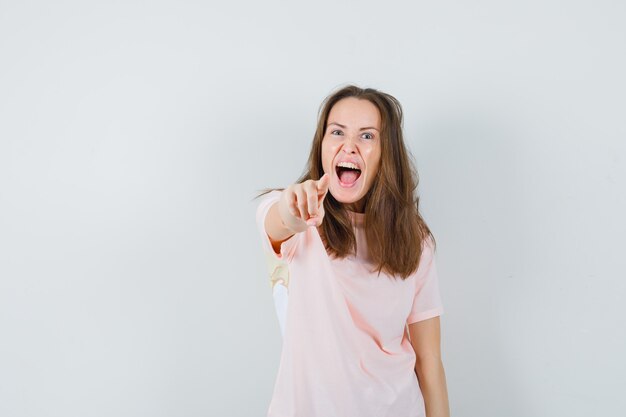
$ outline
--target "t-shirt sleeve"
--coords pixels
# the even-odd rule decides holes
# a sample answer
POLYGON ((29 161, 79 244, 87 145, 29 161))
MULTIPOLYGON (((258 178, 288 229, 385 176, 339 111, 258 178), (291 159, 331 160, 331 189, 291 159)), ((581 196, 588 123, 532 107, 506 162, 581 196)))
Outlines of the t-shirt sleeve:
POLYGON ((265 220, 271 206, 275 203, 279 201, 282 191, 278 190, 274 190, 263 196, 261 201, 258 206, 256 212, 256 219, 257 227, 261 237, 264 252, 276 260, 290 262, 294 255, 301 233, 297 233, 281 243, 280 248, 280 253, 276 253, 273 248, 265 227, 265 220))
POLYGON ((416 274, 416 285, 414 298, 412 308, 407 320, 407 324, 413 323, 435 317, 443 314, 443 307, 440 295, 436 262, 434 255, 432 240, 428 238, 424 247, 416 274))

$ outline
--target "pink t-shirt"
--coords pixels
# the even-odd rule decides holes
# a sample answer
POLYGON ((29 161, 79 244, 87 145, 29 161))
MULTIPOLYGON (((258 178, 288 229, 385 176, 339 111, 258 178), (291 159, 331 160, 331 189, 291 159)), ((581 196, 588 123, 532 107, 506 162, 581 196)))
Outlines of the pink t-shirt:
POLYGON ((317 228, 312 226, 281 243, 280 254, 274 252, 264 226, 266 216, 272 204, 279 200, 282 191, 275 190, 263 196, 255 215, 268 263, 272 285, 280 282, 287 286, 289 296, 280 362, 267 417, 425 417, 424 402, 414 369, 415 354, 409 339, 407 324, 441 315, 443 311, 439 290, 436 266, 431 241, 425 246, 418 269, 406 280, 372 272, 374 266, 368 259, 364 227, 365 213, 350 212, 357 241, 357 253, 344 259, 333 259, 327 254, 317 228))

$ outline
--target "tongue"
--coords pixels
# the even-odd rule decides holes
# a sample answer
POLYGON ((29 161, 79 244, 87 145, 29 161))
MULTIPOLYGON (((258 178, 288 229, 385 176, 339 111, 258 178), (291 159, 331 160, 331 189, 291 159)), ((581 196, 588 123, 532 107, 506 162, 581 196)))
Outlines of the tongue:
POLYGON ((360 175, 360 172, 353 170, 345 170, 341 169, 339 173, 339 180, 345 184, 353 184, 357 180, 360 175))

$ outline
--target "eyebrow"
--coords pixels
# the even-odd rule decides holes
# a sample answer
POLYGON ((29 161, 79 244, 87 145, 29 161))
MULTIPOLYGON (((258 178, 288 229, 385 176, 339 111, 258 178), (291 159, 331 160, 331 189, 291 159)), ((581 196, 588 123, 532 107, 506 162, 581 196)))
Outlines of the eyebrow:
MULTIPOLYGON (((329 126, 333 124, 345 129, 347 127, 345 126, 335 122, 332 122, 327 125, 329 126)), ((380 130, 375 127, 364 127, 359 130, 362 130, 372 129, 378 131, 380 130)))

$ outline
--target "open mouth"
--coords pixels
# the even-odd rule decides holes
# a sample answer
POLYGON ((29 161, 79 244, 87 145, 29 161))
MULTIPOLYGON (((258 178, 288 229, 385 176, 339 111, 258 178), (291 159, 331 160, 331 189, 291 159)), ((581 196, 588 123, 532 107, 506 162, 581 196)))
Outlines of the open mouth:
POLYGON ((356 183, 361 174, 361 170, 359 169, 340 166, 336 166, 336 172, 340 182, 342 186, 350 187, 356 183))

